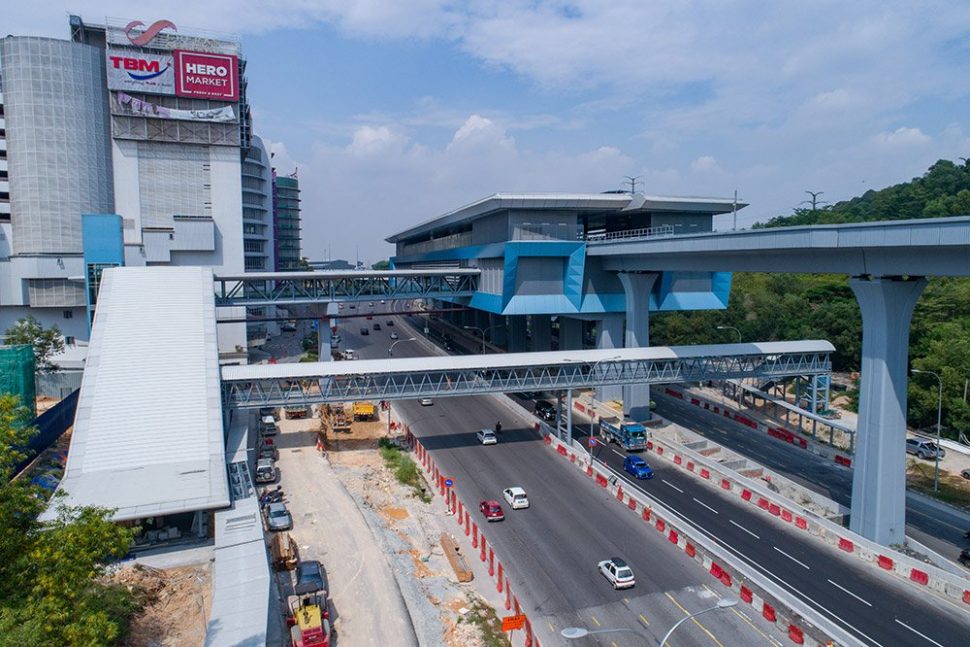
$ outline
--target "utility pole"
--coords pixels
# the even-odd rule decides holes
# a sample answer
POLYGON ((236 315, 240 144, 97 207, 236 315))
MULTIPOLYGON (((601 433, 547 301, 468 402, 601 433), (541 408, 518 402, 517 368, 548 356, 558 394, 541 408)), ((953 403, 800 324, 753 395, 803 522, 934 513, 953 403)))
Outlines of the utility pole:
POLYGON ((734 190, 733 213, 733 225, 732 230, 737 230, 737 201, 738 203, 737 196, 737 189, 734 190))
POLYGON ((630 193, 632 194, 636 193, 636 185, 637 181, 642 176, 624 176, 625 179, 629 181, 630 185, 630 193))

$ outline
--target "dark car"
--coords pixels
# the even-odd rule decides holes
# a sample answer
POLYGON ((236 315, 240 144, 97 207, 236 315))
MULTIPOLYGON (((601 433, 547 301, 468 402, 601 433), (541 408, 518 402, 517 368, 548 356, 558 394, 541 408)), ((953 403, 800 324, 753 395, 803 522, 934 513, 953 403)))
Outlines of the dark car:
POLYGON ((380 331, 381 329, 381 325, 378 323, 374 323, 373 326, 372 325, 374 331, 380 331))
POLYGON ((547 422, 555 421, 556 413, 556 406, 549 402, 544 400, 536 401, 534 411, 536 416, 547 422))
POLYGON ((387 320, 385 324, 387 326, 393 327, 394 325, 394 324, 393 320, 387 320))
POLYGON ((363 327, 360 329, 360 333, 362 336, 366 336, 369 335, 369 329, 365 328, 367 327, 363 327))
POLYGON ((970 567, 970 549, 963 549, 960 554, 958 558, 959 563, 967 567, 970 567))
POLYGON ((629 455, 624 459, 624 470, 638 479, 651 479, 654 475, 653 470, 649 466, 644 459, 639 456, 629 455))
POLYGON ((304 595, 326 590, 326 586, 323 569, 321 563, 315 560, 308 560, 299 562, 297 569, 297 582, 295 586, 295 593, 298 595, 304 595))
POLYGON ((480 503, 479 509, 489 522, 496 521, 502 521, 505 517, 501 506, 497 500, 485 500, 480 503))

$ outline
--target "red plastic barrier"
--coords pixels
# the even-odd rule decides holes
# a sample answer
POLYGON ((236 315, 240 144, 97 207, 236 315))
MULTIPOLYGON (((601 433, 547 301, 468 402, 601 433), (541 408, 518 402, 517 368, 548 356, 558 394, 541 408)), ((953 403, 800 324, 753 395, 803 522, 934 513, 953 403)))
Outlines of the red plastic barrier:
POLYGON ((497 589, 498 593, 502 593, 503 591, 504 576, 503 575, 503 567, 500 561, 497 568, 497 589))
POLYGON ((750 501, 752 494, 750 490, 745 489, 743 490, 742 491, 741 498, 746 501, 750 501))
POLYGON ((570 462, 575 463, 576 459, 576 455, 574 454, 570 454, 569 456, 570 462))
POLYGON ((467 509, 465 512, 465 531, 466 537, 470 535, 471 527, 470 516, 467 509))
POLYGON ((651 509, 647 507, 643 508, 642 516, 643 520, 649 522, 650 520, 651 513, 651 509))
POLYGON ((838 455, 836 455, 834 460, 837 463, 844 466, 849 467, 851 466, 851 459, 849 458, 838 455))
POLYGON ((964 603, 970 605, 970 590, 965 590, 962 597, 964 603))
POLYGON ((691 404, 697 406, 701 405, 699 399, 695 398, 691 398, 691 404))
POLYGON ((765 510, 769 509, 769 501, 765 498, 764 497, 760 497, 758 501, 758 507, 765 510))
POLYGON ((534 647, 531 626, 527 617, 525 620, 524 633, 525 631, 525 647, 534 647))
POLYGON ((652 441, 648 441, 646 445, 646 448, 648 451, 653 449, 654 447, 654 445, 652 441))
POLYGON ((762 614, 765 619, 771 622, 776 622, 776 616, 775 609, 766 602, 764 602, 762 614))
POLYGON ((807 521, 803 518, 799 517, 795 517, 795 525, 800 529, 806 530, 807 528, 807 521))
POLYGON ((451 493, 451 510, 453 514, 457 508, 458 505, 456 493, 452 490, 451 493))
POLYGON ((616 497, 617 500, 622 502, 623 500, 623 490, 621 485, 617 490, 616 497))
POLYGON ((656 529, 660 532, 664 532, 666 525, 664 520, 658 518, 656 522, 656 529))
POLYGON ((751 590, 743 584, 740 588, 740 598, 746 603, 751 604, 753 599, 753 595, 751 590))
POLYGON ((688 461, 687 466, 687 468, 688 470, 693 472, 695 468, 694 464, 692 461, 688 461))
POLYGON ((838 546, 840 550, 850 553, 854 552, 854 544, 850 539, 840 538, 838 546))
POLYGON ((712 562, 710 567, 710 571, 711 575, 718 579, 720 578, 722 572, 723 572, 721 567, 717 562, 712 562))
POLYGON ((681 393, 669 388, 666 388, 665 391, 666 394, 675 397, 682 399, 683 399, 683 395, 681 393))
POLYGON ((771 503, 769 506, 769 511, 772 515, 779 516, 781 512, 780 506, 777 504, 771 503))
POLYGON ((591 465, 588 465, 586 471, 586 475, 591 477, 593 474, 593 470, 591 465))
POLYGON ((928 574, 925 572, 918 569, 913 568, 911 571, 910 579, 915 582, 924 585, 928 584, 928 574))
POLYGON ((586 409, 584 405, 577 401, 574 401, 574 406, 579 412, 584 413, 586 412, 586 409))
POLYGON ((713 412, 716 414, 719 414, 720 412, 720 408, 716 406, 713 408, 713 412))
POLYGON ((458 503, 458 510, 457 521, 458 525, 462 525, 465 514, 463 503, 459 498, 458 503))
POLYGON ((803 632, 800 628, 793 624, 790 624, 788 633, 790 640, 796 644, 800 645, 804 644, 804 637, 803 632))
POLYGON ((880 567, 886 570, 892 570, 894 565, 893 559, 879 554, 877 562, 880 567))
POLYGON ((710 477, 710 472, 707 468, 702 468, 700 472, 701 477, 705 479, 709 479, 710 477))
POLYGON ((656 449, 656 453, 660 455, 662 455, 664 452, 664 448, 661 446, 657 446, 656 449))
POLYGON ((480 558, 482 562, 485 562, 487 557, 486 550, 486 539, 484 535, 485 534, 481 534, 481 545, 480 558))
POLYGON ((731 487, 731 485, 728 479, 726 479, 722 478, 721 483, 722 490, 723 489, 729 490, 731 487))
POLYGON ((557 447, 557 451, 560 455, 565 456, 568 454, 564 445, 558 445, 557 447))
POLYGON ((495 575, 494 561, 494 551, 490 546, 488 553, 488 571, 490 577, 495 575))
POLYGON ((551 436, 549 435, 545 435, 544 438, 544 443, 547 444, 551 444, 551 436))
POLYGON ((694 557, 696 554, 696 550, 692 543, 687 542, 685 546, 685 550, 686 554, 690 557, 694 557))
POLYGON ((478 548, 478 530, 477 523, 473 522, 472 527, 472 544, 473 548, 478 548))
POLYGON ((628 505, 631 510, 635 510, 636 508, 636 502, 634 498, 630 496, 628 503, 628 505))
POLYGON ((781 516, 784 521, 788 522, 792 522, 793 518, 793 516, 791 512, 787 510, 783 509, 782 511, 781 509, 781 516))
POLYGON ((675 455, 674 458, 674 463, 678 465, 682 464, 682 460, 681 456, 677 455, 675 455))
POLYGON ((677 544, 679 539, 679 538, 678 534, 676 530, 671 529, 669 532, 668 538, 671 543, 677 544))
POLYGON ((516 596, 513 596, 513 602, 515 610, 515 615, 520 615, 521 611, 519 603, 516 596))
POLYGON ((807 449, 808 445, 807 439, 799 438, 798 441, 799 446, 803 449, 807 449))
POLYGON ((505 606, 506 610, 511 610, 511 592, 507 576, 505 582, 506 598, 505 602, 505 606))
POLYGON ((596 483, 602 487, 606 487, 608 483, 606 477, 601 474, 597 473, 596 476, 596 483))

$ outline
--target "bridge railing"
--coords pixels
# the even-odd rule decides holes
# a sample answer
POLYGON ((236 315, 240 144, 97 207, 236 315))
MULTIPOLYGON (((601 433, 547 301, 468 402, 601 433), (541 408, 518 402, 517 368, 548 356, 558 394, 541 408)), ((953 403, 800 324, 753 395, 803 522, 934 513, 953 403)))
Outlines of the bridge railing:
POLYGON ((303 364, 298 377, 261 378, 257 376, 228 379, 223 375, 223 403, 231 407, 281 406, 354 401, 454 397, 489 393, 579 389, 607 385, 672 383, 773 376, 808 375, 831 372, 831 363, 827 351, 765 355, 760 354, 666 359, 645 359, 590 362, 582 361, 506 368, 429 370, 425 369, 394 370, 394 361, 387 362, 387 371, 355 373, 354 362, 323 363, 315 375, 312 366, 303 364))
POLYGON ((585 236, 588 242, 595 242, 634 238, 649 238, 666 237, 675 235, 674 226, 669 224, 652 227, 610 232, 595 233, 585 236))

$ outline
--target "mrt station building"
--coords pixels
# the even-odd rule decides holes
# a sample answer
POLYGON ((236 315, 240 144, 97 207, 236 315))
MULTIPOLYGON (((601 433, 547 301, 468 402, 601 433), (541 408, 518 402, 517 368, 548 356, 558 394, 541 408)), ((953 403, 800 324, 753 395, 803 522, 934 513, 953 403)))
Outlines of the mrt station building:
MULTIPOLYGON (((617 192, 592 194, 495 194, 386 238, 397 247, 391 262, 394 269, 477 268, 482 271, 477 290, 471 297, 453 300, 469 310, 446 313, 446 321, 458 327, 473 326, 491 342, 513 352, 550 350, 557 330, 559 350, 582 349, 588 334, 593 333, 596 348, 648 346, 649 312, 726 308, 732 276, 726 272, 661 272, 645 274, 605 270, 600 258, 587 254, 591 247, 603 243, 713 231, 713 217, 748 205, 729 198, 706 198, 644 195, 639 193, 617 192)), ((625 411, 637 419, 648 417, 649 390, 632 387, 624 390, 625 411)), ((620 396, 616 386, 601 394, 606 400, 620 396)))

